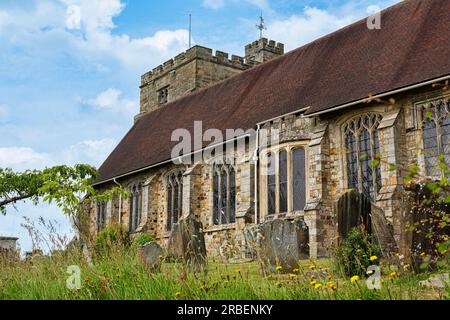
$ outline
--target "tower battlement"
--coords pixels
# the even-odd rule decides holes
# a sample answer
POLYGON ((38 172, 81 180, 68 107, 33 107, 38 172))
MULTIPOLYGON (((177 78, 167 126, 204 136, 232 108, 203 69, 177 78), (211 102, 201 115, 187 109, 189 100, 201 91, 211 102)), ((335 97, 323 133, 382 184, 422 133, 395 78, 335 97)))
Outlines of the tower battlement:
POLYGON ((135 118, 137 119, 144 114, 162 107, 167 103, 180 98, 196 90, 211 86, 218 82, 240 73, 257 65, 268 61, 284 54, 284 45, 274 41, 263 38, 250 44, 245 47, 245 57, 234 55, 218 50, 214 51, 210 48, 197 45, 164 62, 150 71, 142 75, 140 89, 141 89, 140 114, 135 118))

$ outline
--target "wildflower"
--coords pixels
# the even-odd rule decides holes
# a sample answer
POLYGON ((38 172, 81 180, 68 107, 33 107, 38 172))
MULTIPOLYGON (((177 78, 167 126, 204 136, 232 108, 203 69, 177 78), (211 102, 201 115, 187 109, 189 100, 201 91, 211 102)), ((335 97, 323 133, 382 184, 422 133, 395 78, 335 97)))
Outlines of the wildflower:
POLYGON ((370 261, 374 262, 374 261, 378 260, 378 257, 374 255, 375 256, 371 256, 370 259, 370 261))
POLYGON ((175 295, 175 297, 179 297, 183 294, 180 292, 176 292, 175 295))
POLYGON ((277 281, 276 285, 278 288, 282 287, 282 283, 278 282, 277 281))
POLYGON ((311 274, 313 275, 310 275, 310 279, 312 280, 315 279, 315 275, 311 274))
POLYGON ((393 280, 397 275, 397 272, 393 271, 395 272, 390 273, 389 278, 389 280, 393 280))
POLYGON ((278 266, 277 265, 276 270, 279 271, 283 270, 283 267, 282 266, 278 266))
POLYGON ((297 278, 297 275, 295 274, 289 274, 289 278, 293 279, 297 278))
POLYGON ((427 254, 424 252, 423 252, 419 254, 421 255, 419 256, 423 257, 427 254))
POLYGON ((361 279, 360 278, 358 275, 354 275, 356 276, 353 276, 350 280, 352 283, 357 281, 361 279))
POLYGON ((293 269, 293 273, 298 273, 299 271, 299 269, 297 268, 295 269, 293 269))
POLYGON ((236 273, 240 273, 242 271, 240 269, 236 269, 236 273))
POLYGON ((327 288, 335 290, 337 289, 336 285, 332 282, 331 281, 327 283, 327 288))
POLYGON ((406 264, 402 267, 405 269, 408 269, 410 266, 410 264, 406 264))
POLYGON ((311 270, 315 270, 316 268, 316 266, 314 265, 310 265, 309 268, 311 270))
POLYGON ((362 253, 362 249, 357 249, 356 252, 358 253, 362 253))
POLYGON ((316 289, 320 289, 322 286, 322 284, 318 283, 313 287, 316 289))
POLYGON ((318 281, 314 280, 310 282, 310 285, 314 286, 315 284, 316 286, 317 282, 318 281))

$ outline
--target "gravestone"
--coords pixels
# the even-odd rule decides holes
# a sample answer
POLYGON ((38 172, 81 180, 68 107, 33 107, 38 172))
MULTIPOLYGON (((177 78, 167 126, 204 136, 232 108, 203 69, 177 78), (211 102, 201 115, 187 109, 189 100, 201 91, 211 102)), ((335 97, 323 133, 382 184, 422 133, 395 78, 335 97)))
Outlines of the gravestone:
POLYGON ((185 263, 195 265, 203 265, 206 261, 207 255, 202 223, 191 216, 181 219, 178 223, 173 226, 169 239, 168 250, 170 256, 178 260, 183 260, 185 263))
POLYGON ((386 218, 382 209, 372 204, 371 211, 372 231, 376 242, 384 249, 388 251, 386 253, 397 251, 397 247, 396 242, 394 237, 393 228, 392 226, 386 218))
POLYGON ((155 242, 151 242, 139 247, 138 252, 139 255, 144 264, 152 270, 159 270, 161 265, 163 254, 163 250, 159 244, 155 242))
POLYGON ((309 231, 306 223, 302 220, 297 220, 275 219, 261 225, 260 230, 259 244, 260 252, 260 258, 263 264, 273 272, 277 266, 281 266, 283 272, 290 272, 299 267, 299 261, 309 257, 309 231))
POLYGON ((339 240, 342 241, 346 239, 351 229, 359 226, 364 225, 368 233, 371 233, 372 228, 371 217, 371 203, 369 198, 355 190, 351 190, 340 197, 335 206, 338 226, 339 240))

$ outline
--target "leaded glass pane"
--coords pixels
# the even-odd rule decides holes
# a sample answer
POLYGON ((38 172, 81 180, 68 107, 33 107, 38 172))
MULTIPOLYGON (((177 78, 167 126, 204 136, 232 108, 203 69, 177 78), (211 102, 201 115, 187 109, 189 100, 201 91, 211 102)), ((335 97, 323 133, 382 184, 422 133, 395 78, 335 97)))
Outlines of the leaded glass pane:
POLYGON ((280 213, 286 213, 288 208, 287 207, 287 152, 282 150, 279 154, 279 197, 280 213))
POLYGON ((435 176, 440 175, 439 165, 439 152, 437 136, 437 131, 436 124, 432 117, 430 117, 430 110, 424 110, 423 115, 424 122, 423 129, 423 137, 424 153, 426 173, 429 176, 435 176))
POLYGON ((228 223, 227 212, 227 200, 228 202, 227 193, 227 173, 224 171, 222 171, 221 180, 221 195, 220 216, 220 220, 221 224, 226 224, 228 223))
POLYGON ((230 216, 230 223, 234 223, 235 221, 236 201, 236 180, 234 168, 230 167, 229 180, 230 178, 230 210, 229 208, 230 216))
POLYGON ((305 172, 306 168, 305 153, 304 149, 296 149, 293 153, 293 184, 294 182, 293 189, 293 203, 295 211, 300 211, 304 210, 306 203, 306 178, 305 172))
POLYGON ((443 118, 442 125, 441 124, 442 140, 442 144, 443 144, 442 148, 444 156, 446 166, 446 171, 450 171, 450 117, 447 113, 447 116, 443 118))
POLYGON ((167 210, 167 230, 171 230, 172 226, 172 218, 173 212, 172 208, 173 200, 173 189, 171 184, 169 184, 167 188, 167 195, 168 199, 167 210))
POLYGON ((276 184, 276 180, 274 166, 274 156, 273 154, 269 154, 268 159, 268 174, 267 178, 268 184, 268 214, 271 215, 275 214, 275 209, 276 211, 275 204, 276 184))
POLYGON ((356 139, 354 134, 351 132, 346 133, 347 164, 347 168, 348 186, 349 189, 354 189, 358 190, 358 173, 357 152, 356 139))
MULTIPOLYGON (((377 193, 381 190, 382 186, 382 185, 381 167, 379 163, 374 169, 376 174, 376 187, 377 193)), ((375 156, 381 154, 381 152, 379 140, 379 134, 378 129, 375 129, 374 132, 374 146, 375 156)))
POLYGON ((219 176, 217 172, 214 173, 213 182, 213 221, 214 225, 219 225, 219 180, 219 176))
POLYGON ((178 223, 179 202, 179 185, 178 181, 175 181, 174 187, 173 202, 173 209, 172 216, 173 214, 172 220, 172 224, 174 224, 178 223))
POLYGON ((374 199, 373 173, 371 164, 372 160, 371 151, 370 135, 368 131, 366 130, 361 132, 360 139, 360 160, 362 176, 362 193, 369 197, 372 202, 374 199))

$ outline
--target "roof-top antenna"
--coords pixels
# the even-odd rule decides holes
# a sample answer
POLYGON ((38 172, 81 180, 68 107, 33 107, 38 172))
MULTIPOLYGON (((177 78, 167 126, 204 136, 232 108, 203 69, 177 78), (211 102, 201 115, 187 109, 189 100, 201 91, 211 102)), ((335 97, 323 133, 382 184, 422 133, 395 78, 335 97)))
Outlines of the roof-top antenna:
POLYGON ((260 20, 259 24, 256 25, 257 28, 260 32, 260 39, 264 38, 263 37, 263 31, 266 30, 267 30, 265 23, 265 21, 263 17, 263 13, 261 11, 260 20))
POLYGON ((192 16, 193 15, 189 14, 189 48, 191 48, 192 40, 192 16))

